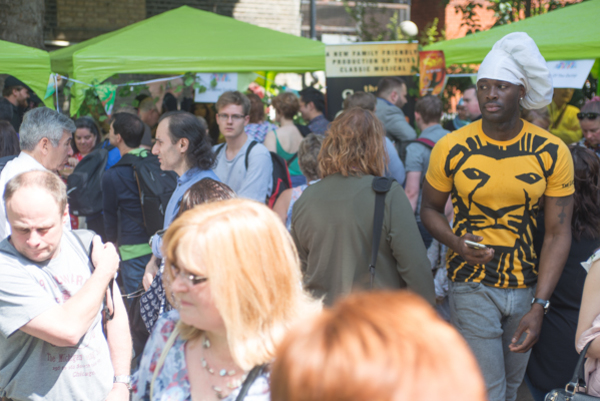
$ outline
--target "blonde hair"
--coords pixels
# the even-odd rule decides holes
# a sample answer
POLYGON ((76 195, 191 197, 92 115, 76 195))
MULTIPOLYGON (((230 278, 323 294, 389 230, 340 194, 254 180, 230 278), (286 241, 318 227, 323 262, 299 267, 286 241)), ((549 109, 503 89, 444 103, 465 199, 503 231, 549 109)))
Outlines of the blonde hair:
POLYGON ((319 153, 319 166, 322 177, 337 173, 346 176, 357 176, 366 175, 383 176, 385 168, 388 162, 388 157, 384 143, 385 130, 382 124, 371 111, 359 108, 353 108, 344 112, 333 121, 319 153))
MULTIPOLYGON (((225 324, 231 356, 242 369, 248 370, 257 365, 269 362, 274 357, 275 349, 287 330, 298 318, 318 312, 321 308, 321 302, 313 299, 302 288, 298 256, 293 241, 277 215, 264 205, 249 200, 232 199, 197 206, 187 211, 174 221, 165 234, 164 247, 166 256, 165 271, 172 281, 171 265, 175 264, 194 274, 207 275, 214 303, 225 324)), ((203 330, 184 324, 181 320, 178 324, 183 338, 187 340, 198 338, 203 330)))

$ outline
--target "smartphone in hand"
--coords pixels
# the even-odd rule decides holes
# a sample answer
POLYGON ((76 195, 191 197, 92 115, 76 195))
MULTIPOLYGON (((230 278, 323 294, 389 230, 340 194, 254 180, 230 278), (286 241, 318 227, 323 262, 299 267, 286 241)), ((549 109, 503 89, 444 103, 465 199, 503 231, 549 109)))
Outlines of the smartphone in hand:
POLYGON ((471 248, 479 250, 485 249, 489 248, 486 245, 478 243, 473 241, 465 240, 465 244, 471 248))

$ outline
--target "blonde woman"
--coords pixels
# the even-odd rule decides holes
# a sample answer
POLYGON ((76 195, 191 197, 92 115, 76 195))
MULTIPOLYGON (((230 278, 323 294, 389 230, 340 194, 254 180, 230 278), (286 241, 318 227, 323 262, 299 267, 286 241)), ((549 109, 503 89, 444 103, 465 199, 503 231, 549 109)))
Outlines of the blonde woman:
POLYGON ((237 400, 241 387, 248 391, 244 399, 255 401, 269 400, 268 368, 261 368, 272 360, 275 348, 289 327, 300 317, 318 312, 322 306, 302 290, 298 258, 292 241, 276 214, 263 205, 249 200, 233 199, 198 206, 186 212, 171 225, 164 236, 164 248, 166 256, 165 272, 170 276, 170 289, 176 301, 176 310, 170 312, 158 321, 142 357, 140 369, 133 382, 133 400, 237 400))

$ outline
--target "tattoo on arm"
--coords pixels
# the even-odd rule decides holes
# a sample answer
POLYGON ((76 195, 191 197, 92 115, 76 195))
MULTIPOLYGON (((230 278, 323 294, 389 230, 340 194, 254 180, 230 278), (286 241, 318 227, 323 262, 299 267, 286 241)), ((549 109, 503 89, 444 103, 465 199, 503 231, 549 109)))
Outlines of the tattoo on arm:
POLYGON ((561 210, 559 214, 558 215, 559 219, 559 223, 562 225, 563 224, 566 217, 567 217, 565 211, 565 207, 569 206, 571 202, 571 197, 565 197, 563 198, 559 198, 556 202, 556 206, 561 206, 561 210))

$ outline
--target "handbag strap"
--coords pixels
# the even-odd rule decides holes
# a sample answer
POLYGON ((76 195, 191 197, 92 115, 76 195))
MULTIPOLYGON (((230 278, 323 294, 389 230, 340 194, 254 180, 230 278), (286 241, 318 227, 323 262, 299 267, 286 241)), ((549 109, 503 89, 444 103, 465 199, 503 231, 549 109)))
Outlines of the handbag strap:
POLYGON ((179 334, 178 324, 176 325, 173 331, 169 337, 166 343, 156 364, 155 368, 150 385, 150 400, 154 399, 153 397, 154 383, 165 361, 169 351, 172 347, 175 341, 179 334))
POLYGON ((373 231, 372 250, 371 261, 369 266, 370 276, 370 286, 372 289, 374 285, 375 269, 383 224, 385 201, 387 193, 390 189, 394 179, 385 177, 375 177, 372 182, 372 190, 376 193, 373 224, 373 231))
POLYGON ((585 378, 584 365, 586 357, 587 352, 592 342, 593 341, 589 341, 586 345, 581 352, 572 378, 570 382, 565 386, 565 391, 573 395, 576 391, 578 386, 581 387, 586 387, 585 378))
POLYGON ((235 401, 242 401, 246 396, 250 388, 254 382, 262 373, 264 369, 267 365, 257 365, 249 372, 240 389, 240 391, 236 397, 235 401))

